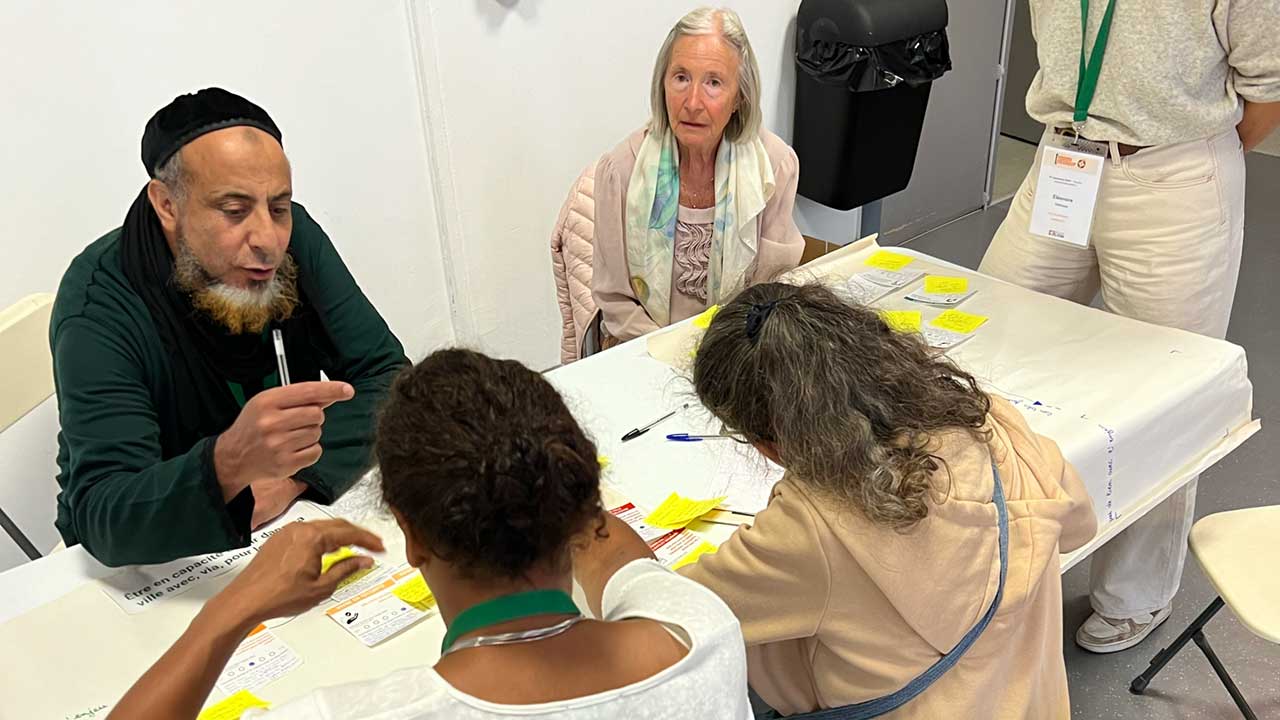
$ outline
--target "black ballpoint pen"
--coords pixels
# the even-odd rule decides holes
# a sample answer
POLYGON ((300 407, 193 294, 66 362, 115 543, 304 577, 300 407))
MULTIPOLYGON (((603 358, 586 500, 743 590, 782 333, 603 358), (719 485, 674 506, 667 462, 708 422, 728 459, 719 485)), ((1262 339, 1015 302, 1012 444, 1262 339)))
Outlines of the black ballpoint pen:
POLYGON ((660 423, 676 415, 679 411, 687 408, 690 404, 686 403, 678 409, 664 415, 645 426, 633 429, 624 434, 621 439, 622 442, 626 442, 642 435, 660 423))

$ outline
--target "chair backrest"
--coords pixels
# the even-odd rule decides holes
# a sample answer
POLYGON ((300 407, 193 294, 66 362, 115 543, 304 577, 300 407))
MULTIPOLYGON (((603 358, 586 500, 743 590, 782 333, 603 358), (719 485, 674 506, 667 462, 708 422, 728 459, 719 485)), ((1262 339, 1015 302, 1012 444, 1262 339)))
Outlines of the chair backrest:
POLYGON ((567 364, 588 355, 597 348, 584 346, 584 341, 598 342, 598 337, 591 332, 597 324, 599 314, 592 296, 592 262, 594 235, 594 162, 579 174, 558 214, 553 231, 550 245, 553 273, 562 320, 561 349, 561 364, 567 364))
POLYGON ((27 296, 0 313, 0 379, 0 433, 49 398, 54 392, 52 361, 49 344, 49 324, 54 298, 53 294, 44 293, 27 296))
MULTIPOLYGON (((43 293, 28 296, 0 312, 0 379, 0 432, 4 432, 22 418, 45 402, 54 392, 52 360, 49 344, 49 324, 54 298, 53 294, 43 293)), ((13 519, 0 506, 0 529, 10 537, 21 553, 32 559, 38 558, 40 553, 13 519)), ((16 555, 10 548, 6 548, 5 557, 16 555)), ((7 564, 13 564, 11 557, 7 564)))

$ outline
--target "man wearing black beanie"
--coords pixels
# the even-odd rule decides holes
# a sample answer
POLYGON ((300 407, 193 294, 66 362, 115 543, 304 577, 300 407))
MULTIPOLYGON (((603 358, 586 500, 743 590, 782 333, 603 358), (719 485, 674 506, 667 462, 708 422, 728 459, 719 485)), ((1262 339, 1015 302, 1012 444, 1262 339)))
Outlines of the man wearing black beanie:
POLYGON ((332 503, 367 470, 374 412, 394 376, 406 362, 402 347, 351 276, 327 236, 302 206, 292 201, 291 172, 278 127, 261 107, 218 87, 177 98, 150 118, 142 139, 142 161, 150 177, 128 211, 123 225, 94 242, 71 263, 60 284, 49 330, 60 415, 57 527, 68 545, 80 543, 105 565, 149 563, 246 546, 252 530, 283 512, 297 497, 332 503))

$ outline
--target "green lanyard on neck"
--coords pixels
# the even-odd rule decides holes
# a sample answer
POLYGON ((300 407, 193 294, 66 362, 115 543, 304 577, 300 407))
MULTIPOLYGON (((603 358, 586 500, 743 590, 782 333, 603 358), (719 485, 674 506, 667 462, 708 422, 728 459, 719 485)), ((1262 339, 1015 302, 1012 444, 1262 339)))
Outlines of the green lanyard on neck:
POLYGON ((1109 35, 1116 0, 1110 0, 1105 11, 1087 64, 1085 57, 1085 49, 1087 38, 1089 0, 1081 0, 1082 39, 1081 44, 1079 73, 1073 120, 1073 124, 1078 134, 1081 125, 1086 121, 1096 88, 1109 35))
POLYGON ((500 597, 472 606, 458 615, 449 626, 443 641, 441 651, 443 655, 462 636, 479 629, 526 617, 541 615, 581 615, 580 611, 570 596, 561 590, 535 590, 500 597))

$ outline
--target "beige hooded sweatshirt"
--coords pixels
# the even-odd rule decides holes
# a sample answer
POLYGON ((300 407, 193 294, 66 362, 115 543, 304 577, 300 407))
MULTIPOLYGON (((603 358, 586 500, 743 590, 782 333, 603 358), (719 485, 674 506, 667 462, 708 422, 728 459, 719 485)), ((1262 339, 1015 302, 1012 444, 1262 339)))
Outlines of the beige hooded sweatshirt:
POLYGON ((1053 441, 1033 433, 1017 410, 1000 398, 992 398, 990 445, 977 442, 967 432, 953 431, 938 436, 936 455, 945 460, 934 484, 943 491, 925 519, 905 534, 873 524, 859 512, 821 499, 790 475, 776 486, 769 504, 751 526, 743 526, 718 551, 681 571, 719 594, 740 619, 747 646, 751 686, 778 712, 789 714, 871 700, 898 691, 954 647, 990 607, 999 583, 998 516, 993 500, 992 457, 1000 470, 1009 515, 1009 564, 1003 600, 990 625, 962 659, 927 690, 885 718, 1070 718, 1062 645, 1062 606, 1059 553, 1079 547, 1096 533, 1096 520, 1086 489, 1053 441))

